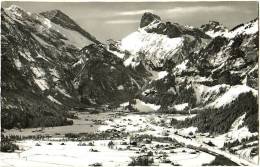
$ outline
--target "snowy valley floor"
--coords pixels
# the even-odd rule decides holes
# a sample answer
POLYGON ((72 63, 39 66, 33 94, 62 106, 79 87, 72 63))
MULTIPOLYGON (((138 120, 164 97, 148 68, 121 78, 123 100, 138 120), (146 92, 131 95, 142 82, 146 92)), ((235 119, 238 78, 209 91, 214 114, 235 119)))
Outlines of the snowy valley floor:
POLYGON ((79 119, 74 120, 74 125, 70 126, 57 127, 41 129, 22 129, 22 131, 13 129, 5 132, 6 136, 12 134, 25 136, 34 135, 51 135, 51 137, 40 140, 34 140, 28 139, 16 142, 22 150, 11 153, 4 153, 0 152, 0 167, 7 167, 17 166, 22 167, 38 167, 42 166, 49 167, 67 166, 82 167, 101 164, 104 166, 127 166, 132 161, 131 157, 150 154, 149 158, 153 158, 152 166, 171 166, 175 165, 188 166, 200 166, 209 164, 221 155, 227 158, 228 164, 223 163, 222 165, 234 164, 256 166, 258 160, 256 155, 252 160, 242 155, 235 155, 220 149, 225 140, 225 135, 213 137, 194 132, 197 128, 193 127, 182 129, 175 129, 170 126, 170 119, 173 118, 180 120, 190 116, 186 115, 174 115, 151 113, 120 113, 110 112, 95 114, 84 113, 78 113, 79 119), (128 135, 119 136, 119 139, 113 138, 106 140, 97 139, 89 141, 75 141, 69 140, 63 136, 68 133, 89 133, 114 132, 128 133, 128 135), (135 136, 153 136, 151 137, 143 137, 141 141, 132 138, 135 136), (216 146, 210 146, 204 143, 209 140, 213 142, 216 146), (191 132, 195 134, 193 138, 184 137, 191 132), (108 146, 111 140, 113 145, 108 146), (132 142, 137 141, 137 143, 132 142))

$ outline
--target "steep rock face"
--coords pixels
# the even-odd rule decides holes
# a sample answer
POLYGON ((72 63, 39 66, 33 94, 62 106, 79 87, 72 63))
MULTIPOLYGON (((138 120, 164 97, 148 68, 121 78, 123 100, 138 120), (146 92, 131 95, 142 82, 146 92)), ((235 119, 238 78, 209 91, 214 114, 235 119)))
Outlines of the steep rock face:
POLYGON ((104 105, 117 106, 123 102, 128 101, 134 98, 136 94, 144 83, 145 82, 146 74, 140 74, 135 70, 126 68, 123 64, 122 60, 108 51, 101 45, 94 44, 84 47, 81 51, 81 58, 78 62, 73 65, 74 71, 77 71, 76 77, 74 81, 74 86, 78 89, 79 93, 79 97, 82 103, 90 105, 104 105))
POLYGON ((257 84, 256 70, 258 67, 258 42, 256 42, 258 38, 258 33, 256 32, 250 35, 248 34, 241 34, 237 35, 233 38, 218 37, 214 38, 212 42, 204 49, 202 49, 199 53, 194 55, 194 57, 198 57, 196 61, 197 67, 200 71, 206 75, 206 71, 213 70, 207 75, 211 75, 213 79, 217 80, 219 84, 226 83, 232 85, 241 84, 246 82, 252 87, 258 89, 257 84))
POLYGON ((154 14, 150 13, 144 13, 141 19, 140 26, 140 28, 142 28, 149 33, 155 33, 165 35, 170 38, 174 38, 179 37, 183 35, 190 35, 196 37, 208 39, 211 39, 209 38, 211 37, 204 33, 206 31, 203 31, 204 29, 195 28, 190 26, 184 26, 177 23, 165 22, 162 21, 160 17, 154 14))
POLYGON ((140 28, 144 27, 148 25, 154 21, 156 20, 160 21, 162 19, 160 17, 156 15, 149 12, 145 12, 147 13, 144 13, 141 19, 140 26, 140 28))
MULTIPOLYGON (((91 41, 92 41, 97 44, 101 43, 94 37, 94 36, 87 32, 83 29, 73 20, 65 14, 59 10, 50 10, 52 11, 48 11, 40 13, 42 15, 46 18, 47 18, 52 22, 63 27, 64 28, 78 31, 78 32, 91 41)), ((84 44, 85 46, 88 44, 84 44)))
MULTIPOLYGON (((240 128, 244 127, 249 128, 249 132, 256 132, 258 125, 258 113, 257 92, 258 88, 257 84, 258 80, 258 42, 255 42, 259 39, 258 34, 258 30, 255 26, 258 20, 253 20, 248 23, 235 27, 234 29, 223 35, 215 37, 208 45, 193 55, 189 61, 192 61, 200 76, 207 78, 207 82, 199 84, 207 84, 211 87, 204 89, 203 85, 195 86, 193 85, 194 94, 197 100, 200 99, 202 107, 191 109, 191 112, 194 111, 200 112, 197 116, 183 124, 188 122, 195 126, 199 127, 199 130, 204 131, 209 131, 213 133, 222 133, 226 132, 230 129, 233 122, 239 117, 245 114, 245 118, 240 128), (230 121, 228 122, 224 122, 222 126, 218 126, 219 122, 223 122, 223 119, 230 121), (202 122, 206 116, 208 122, 202 122), (207 89, 207 93, 201 93, 205 91, 207 89), (219 119, 215 119, 217 115, 219 119), (215 91, 208 91, 209 90, 217 90, 215 91), (197 96, 204 94, 204 96, 197 96)), ((194 83, 194 79, 190 77, 187 79, 194 83)))
POLYGON ((77 30, 67 29, 56 24, 41 15, 27 12, 16 6, 12 6, 9 8, 1 9, 1 24, 2 36, 1 40, 2 52, 1 58, 2 62, 1 70, 2 106, 1 119, 3 128, 20 127, 52 126, 57 125, 62 125, 67 123, 65 115, 65 111, 72 107, 80 105, 77 99, 77 91, 75 90, 72 82, 75 74, 71 71, 70 66, 77 61, 80 54, 79 48, 82 46, 81 42, 93 43, 91 40, 80 34, 77 30))

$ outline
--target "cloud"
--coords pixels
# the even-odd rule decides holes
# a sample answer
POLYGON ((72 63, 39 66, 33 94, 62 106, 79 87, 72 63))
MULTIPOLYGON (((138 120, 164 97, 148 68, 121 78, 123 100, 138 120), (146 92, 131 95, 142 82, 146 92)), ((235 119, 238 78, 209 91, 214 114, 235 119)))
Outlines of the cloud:
POLYGON ((154 10, 149 9, 145 9, 143 10, 137 10, 127 11, 119 12, 116 14, 123 16, 127 16, 140 15, 144 14, 146 12, 154 12, 154 10))
POLYGON ((170 9, 165 10, 165 12, 170 13, 188 13, 205 12, 225 12, 223 11, 227 12, 230 11, 228 12, 236 11, 236 9, 232 7, 224 6, 191 6, 189 7, 178 7, 170 9))
POLYGON ((138 23, 141 21, 139 20, 128 20, 124 19, 126 20, 109 20, 105 21, 105 24, 127 24, 138 23))

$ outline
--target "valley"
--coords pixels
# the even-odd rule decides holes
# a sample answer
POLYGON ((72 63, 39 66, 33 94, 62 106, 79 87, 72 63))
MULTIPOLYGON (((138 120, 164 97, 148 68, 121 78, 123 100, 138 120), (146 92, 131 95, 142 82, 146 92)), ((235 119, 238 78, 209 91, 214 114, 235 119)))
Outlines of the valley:
POLYGON ((14 153, 1 153, 1 160, 4 166, 12 166, 13 162, 32 166, 40 166, 45 163, 48 166, 87 166, 93 164, 101 164, 104 166, 126 166, 131 163, 131 157, 147 156, 154 161, 151 165, 161 166, 184 165, 190 165, 199 166, 209 164, 217 157, 221 155, 231 160, 222 161, 223 165, 237 164, 244 165, 251 165, 255 163, 241 160, 238 155, 229 154, 221 150, 215 146, 209 146, 203 142, 211 139, 211 141, 218 140, 218 144, 225 141, 225 139, 219 140, 214 137, 209 138, 199 133, 195 133, 194 128, 174 129, 170 124, 170 118, 184 119, 190 115, 183 116, 152 113, 141 113, 107 112, 98 114, 78 113, 79 120, 82 124, 80 128, 84 129, 81 134, 79 128, 75 127, 77 124, 77 118, 74 125, 67 127, 62 127, 62 130, 58 127, 42 129, 41 134, 33 129, 23 129, 20 131, 7 130, 5 134, 22 136, 28 139, 17 141, 17 145, 22 149, 14 153), (91 140, 84 138, 89 133, 97 133, 109 131, 118 134, 116 131, 128 133, 119 137, 111 136, 99 139, 97 134, 95 140, 91 140), (93 129, 84 127, 90 122, 83 119, 86 114, 90 115, 88 119, 94 122, 100 121, 105 122, 104 125, 94 125, 93 129), (42 136, 42 139, 29 139, 30 136, 42 136), (66 137, 68 133, 72 133, 76 135, 74 138, 66 137), (112 147, 107 143, 114 142, 112 147), (97 152, 92 152, 91 149, 97 150, 97 152), (103 120, 105 114, 107 121, 103 120), (52 131, 56 133, 52 135, 52 131), (164 124, 159 124, 164 121, 164 124), (71 131, 72 128, 76 131, 71 131), (188 134, 193 133, 193 135, 188 134), (94 143, 93 145, 89 143, 94 143))

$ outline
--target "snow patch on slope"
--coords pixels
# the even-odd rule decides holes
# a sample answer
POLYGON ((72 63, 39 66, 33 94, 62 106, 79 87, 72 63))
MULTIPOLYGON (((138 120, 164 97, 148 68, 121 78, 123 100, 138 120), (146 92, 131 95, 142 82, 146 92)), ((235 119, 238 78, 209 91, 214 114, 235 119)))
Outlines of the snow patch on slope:
POLYGON ((216 36, 221 36, 226 33, 228 33, 228 30, 224 31, 225 32, 221 31, 217 31, 212 30, 205 32, 206 34, 213 38, 218 37, 216 36))
POLYGON ((20 60, 18 59, 14 59, 15 66, 16 66, 18 70, 20 70, 22 66, 22 64, 20 60))
POLYGON ((129 102, 124 102, 126 103, 121 103, 120 105, 121 107, 125 107, 129 105, 129 102))
POLYGON ((237 28, 232 31, 229 32, 224 34, 225 37, 229 38, 233 38, 238 35, 243 34, 248 34, 246 35, 255 34, 258 30, 258 18, 256 21, 247 23, 248 24, 244 24, 244 25, 237 28))
POLYGON ((178 111, 182 111, 188 107, 189 106, 188 103, 181 103, 183 104, 178 104, 173 106, 174 109, 178 111))
POLYGON ((120 85, 116 88, 119 90, 124 90, 124 86, 122 85, 120 85))
POLYGON ((248 128, 249 127, 243 127, 237 130, 232 131, 227 134, 227 136, 230 140, 229 141, 233 142, 237 140, 240 142, 243 140, 241 139, 249 138, 253 136, 257 136, 259 134, 257 133, 251 133, 248 128))
POLYGON ((231 31, 217 31, 215 32, 214 30, 208 31, 205 33, 213 38, 217 37, 218 36, 223 36, 227 38, 233 38, 238 35, 243 34, 248 34, 246 35, 254 34, 258 32, 258 19, 252 22, 249 22, 243 25, 242 25, 231 31))
POLYGON ((43 79, 39 79, 33 78, 35 82, 42 91, 49 89, 48 83, 43 79))
POLYGON ((159 72, 155 71, 151 71, 149 72, 153 75, 149 78, 153 80, 158 80, 162 79, 168 75, 168 72, 166 71, 161 71, 159 72))
POLYGON ((231 86, 223 84, 222 85, 218 85, 211 87, 199 84, 194 84, 193 87, 195 94, 197 102, 197 104, 203 104, 207 103, 210 99, 215 99, 221 94, 225 92, 225 90, 229 88, 231 86))
POLYGON ((42 68, 38 67, 31 67, 32 72, 33 72, 36 77, 36 78, 40 78, 45 76, 45 72, 42 68))
POLYGON ((230 132, 231 131, 238 130, 239 128, 243 123, 244 119, 246 115, 246 113, 244 113, 244 114, 236 119, 231 126, 230 132))
POLYGON ((138 99, 136 99, 136 104, 133 105, 133 107, 139 111, 143 112, 156 111, 162 106, 153 104, 149 103, 146 103, 138 99))
POLYGON ((37 52, 37 57, 35 58, 40 58, 48 62, 49 60, 38 53, 37 52))
POLYGON ((188 68, 187 66, 188 60, 184 60, 183 62, 179 64, 173 69, 175 75, 176 74, 180 74, 188 68))
POLYGON ((58 87, 56 87, 56 91, 57 89, 60 93, 69 98, 72 98, 71 95, 69 95, 65 89, 58 87))
POLYGON ((24 53, 20 51, 18 51, 20 55, 28 61, 31 62, 35 62, 34 58, 32 57, 31 56, 30 52, 29 51, 25 51, 25 53, 24 53))
POLYGON ((47 98, 53 102, 57 104, 62 105, 60 102, 50 95, 48 95, 47 98))
POLYGON ((60 78, 60 76, 57 70, 55 69, 49 69, 50 73, 53 77, 54 78, 52 78, 54 82, 58 81, 60 78))
POLYGON ((127 67, 130 66, 134 68, 140 64, 140 62, 136 62, 134 58, 135 57, 129 57, 129 58, 125 60, 123 64, 127 67))

